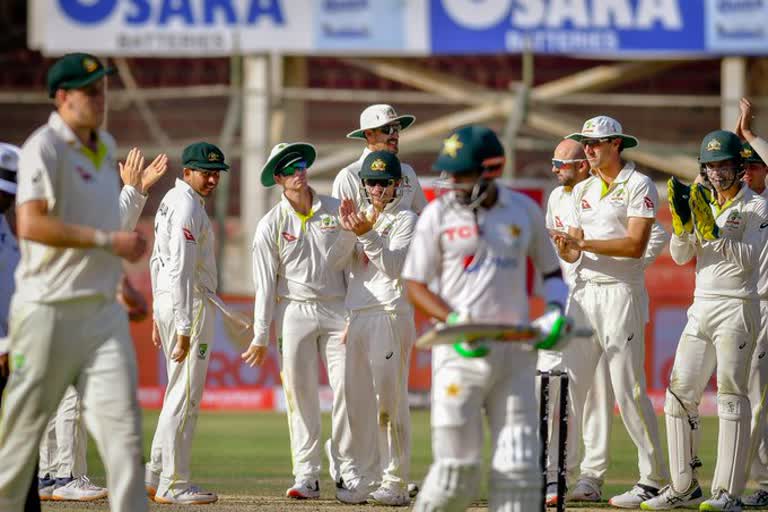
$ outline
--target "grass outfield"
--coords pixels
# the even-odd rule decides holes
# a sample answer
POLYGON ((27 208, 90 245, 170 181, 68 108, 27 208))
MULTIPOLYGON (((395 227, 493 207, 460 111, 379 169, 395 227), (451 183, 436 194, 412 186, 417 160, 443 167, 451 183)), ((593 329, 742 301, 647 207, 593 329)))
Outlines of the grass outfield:
MULTIPOLYGON (((320 510, 343 510, 370 509, 370 506, 355 507, 341 505, 334 501, 334 485, 325 471, 321 483, 322 501, 300 502, 283 498, 285 490, 292 482, 287 423, 283 413, 238 413, 204 412, 199 418, 193 452, 192 471, 194 482, 220 494, 220 503, 204 507, 205 511, 240 511, 257 509, 273 511, 320 510)), ((614 428, 611 445, 611 465, 604 488, 604 499, 629 488, 637 480, 637 461, 634 447, 618 417, 614 421, 614 428)), ((413 416, 412 480, 420 482, 426 473, 431 459, 428 411, 414 411, 413 416)), ((702 486, 708 495, 716 450, 717 422, 715 418, 702 418, 701 455, 704 464, 702 486)), ((45 503, 43 511, 108 510, 107 502, 103 501, 90 504, 45 503)), ((89 474, 95 482, 104 485, 104 468, 92 445, 88 453, 89 474)), ((145 456, 148 452, 157 419, 157 411, 146 411, 144 421, 145 456)), ((161 511, 190 510, 183 507, 153 504, 151 509, 161 511)), ((597 506, 568 508, 584 511, 608 507, 607 502, 597 506)), ((484 482, 477 506, 482 506, 488 491, 484 482)), ((329 435, 330 422, 327 414, 324 418, 324 439, 329 435)))

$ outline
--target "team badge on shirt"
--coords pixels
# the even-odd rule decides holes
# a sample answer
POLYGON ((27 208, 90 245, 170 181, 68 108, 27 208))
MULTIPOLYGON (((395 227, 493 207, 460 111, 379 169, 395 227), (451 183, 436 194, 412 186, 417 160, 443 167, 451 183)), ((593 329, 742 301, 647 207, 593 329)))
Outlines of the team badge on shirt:
POLYGON ((326 215, 321 218, 320 227, 321 231, 326 232, 335 231, 338 227, 338 222, 336 218, 330 215, 326 215))
POLYGON ((447 386, 446 385, 445 392, 446 396, 453 398, 459 396, 460 392, 461 392, 461 388, 458 384, 452 383, 447 386))
POLYGON ((198 349, 198 359, 205 359, 208 352, 208 344, 202 343, 200 343, 198 349))
POLYGON ((734 210, 729 213, 725 225, 728 228, 738 228, 741 222, 741 214, 738 210, 734 210))

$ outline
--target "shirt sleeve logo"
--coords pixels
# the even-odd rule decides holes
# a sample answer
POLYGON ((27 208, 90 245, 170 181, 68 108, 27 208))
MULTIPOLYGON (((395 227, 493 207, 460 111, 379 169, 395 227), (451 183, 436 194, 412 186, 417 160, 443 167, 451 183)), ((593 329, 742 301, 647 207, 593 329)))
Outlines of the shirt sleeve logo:
POLYGON ((185 228, 182 229, 183 234, 186 241, 189 242, 195 243, 196 241, 195 237, 189 229, 185 227, 185 228))
POLYGON ((581 209, 584 210, 591 210, 591 206, 587 200, 586 199, 582 199, 581 202, 581 209))
POLYGON ((654 208, 654 203, 653 201, 650 197, 646 195, 643 200, 644 205, 646 209, 651 210, 655 209, 654 208))
POLYGON ((284 240, 288 242, 293 242, 297 240, 297 237, 291 234, 286 231, 282 231, 281 235, 284 240))

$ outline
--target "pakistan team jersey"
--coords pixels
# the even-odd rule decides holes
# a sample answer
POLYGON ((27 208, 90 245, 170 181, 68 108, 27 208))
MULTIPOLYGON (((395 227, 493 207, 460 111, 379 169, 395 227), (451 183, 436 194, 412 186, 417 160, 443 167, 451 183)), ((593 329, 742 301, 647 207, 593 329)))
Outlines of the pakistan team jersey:
POLYGON ((449 193, 428 204, 419 219, 403 272, 403 278, 424 283, 432 283, 436 279, 440 295, 454 311, 469 313, 473 321, 486 322, 522 323, 528 321, 527 272, 526 258, 530 257, 539 272, 546 274, 559 270, 559 263, 546 230, 544 216, 538 206, 529 197, 499 186, 497 202, 491 209, 478 209, 477 224, 471 210, 458 205, 449 193))

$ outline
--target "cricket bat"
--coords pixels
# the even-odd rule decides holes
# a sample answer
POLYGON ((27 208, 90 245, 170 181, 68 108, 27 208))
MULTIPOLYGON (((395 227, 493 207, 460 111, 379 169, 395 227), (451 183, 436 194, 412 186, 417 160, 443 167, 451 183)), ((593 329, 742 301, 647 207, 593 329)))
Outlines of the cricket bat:
MULTIPOLYGON (((449 344, 455 343, 458 338, 462 337, 469 342, 483 340, 532 344, 540 338, 540 331, 537 327, 529 325, 470 323, 450 325, 440 324, 417 339, 415 346, 420 349, 428 349, 436 345, 449 344)), ((569 337, 592 337, 593 329, 583 328, 574 328, 569 331, 569 337)))
POLYGON ((253 322, 244 313, 230 309, 221 299, 217 294, 209 293, 207 296, 209 301, 221 311, 224 321, 224 327, 230 337, 238 347, 245 348, 249 346, 253 336, 253 322))

